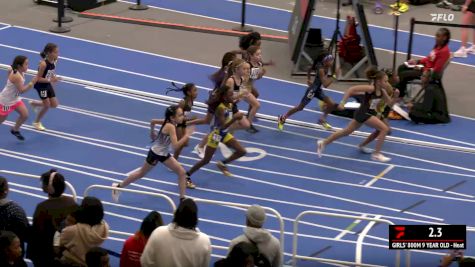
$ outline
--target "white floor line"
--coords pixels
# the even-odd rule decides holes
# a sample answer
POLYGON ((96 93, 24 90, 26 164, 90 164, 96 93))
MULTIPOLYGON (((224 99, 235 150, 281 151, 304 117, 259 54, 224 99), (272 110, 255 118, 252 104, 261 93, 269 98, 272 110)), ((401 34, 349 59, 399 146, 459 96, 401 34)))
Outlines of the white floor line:
MULTIPOLYGON (((48 158, 43 156, 40 157, 29 154, 0 149, 0 155, 11 157, 18 159, 43 165, 56 167, 60 169, 70 171, 84 175, 110 181, 120 182, 120 180, 111 178, 101 175, 93 174, 95 173, 81 171, 56 164, 63 164, 81 168, 83 169, 96 171, 123 177, 125 174, 92 167, 48 158), (27 157, 33 158, 29 160, 27 157)), ((198 191, 205 191, 215 193, 256 200, 282 204, 306 208, 351 214, 358 215, 364 214, 362 212, 318 206, 299 203, 266 198, 255 196, 234 193, 217 190, 202 188, 197 188, 198 191)), ((401 217, 393 216, 383 216, 388 219, 405 221, 428 224, 443 224, 443 223, 432 221, 427 221, 401 217)), ((154 187, 149 187, 136 184, 132 184, 132 185, 140 188, 158 192, 178 195, 178 194, 171 192, 164 192, 163 190, 159 190, 154 187)), ((141 179, 156 183, 160 183, 177 186, 176 184, 164 181, 157 180, 144 177, 141 179)), ((372 216, 379 215, 377 214, 366 213, 372 216)))
MULTIPOLYGON (((126 120, 130 120, 127 118, 125 118, 117 116, 106 114, 90 111, 83 110, 69 107, 69 109, 75 110, 86 115, 89 115, 86 113, 91 113, 99 115, 97 116, 93 116, 99 118, 102 116, 117 118, 117 120, 113 120, 113 121, 120 122, 121 119, 126 120)), ((396 165, 394 166, 405 168, 420 170, 424 170, 442 173, 451 174, 453 173, 431 170, 420 168, 403 166, 401 165, 396 165)), ((349 157, 334 156, 330 155, 332 157, 339 158, 343 158, 349 160, 361 161, 361 160, 349 158, 349 157)), ((274 128, 258 124, 254 125, 258 126, 276 131, 274 128)), ((371 161, 367 161, 365 162, 370 162, 374 164, 387 165, 389 165, 388 164, 371 161)), ((353 145, 349 145, 341 142, 335 142, 335 143, 353 147, 357 147, 353 145)), ((168 106, 166 105, 152 102, 152 104, 155 104, 163 106, 168 106)), ((131 98, 132 97, 121 95, 123 97, 131 98)), ((418 160, 418 158, 410 157, 412 159, 418 160)), ((145 125, 148 124, 145 122, 141 122, 145 125)), ((293 132, 283 131, 288 133, 292 133, 293 132)), ((393 155, 401 155, 399 154, 394 154, 393 152, 393 155)), ((144 128, 146 127, 144 126, 139 126, 144 128)), ((470 177, 475 177, 475 176, 467 176, 470 177)), ((475 169, 471 171, 475 172, 475 169)), ((128 123, 126 124, 133 125, 129 123, 128 123)), ((110 93, 112 92, 108 92, 106 93, 110 93)), ((60 105, 60 109, 62 108, 60 105)), ((307 137, 309 137, 308 134, 307 137)), ((114 94, 116 93, 111 93, 114 94)), ((245 142, 247 141, 242 141, 245 142)), ((452 166, 454 165, 449 165, 452 166)))
POLYGON ((11 25, 7 25, 7 26, 2 27, 1 26, 0 31, 3 30, 13 27, 11 25))
MULTIPOLYGON (((355 233, 351 231, 359 224, 363 221, 358 219, 354 221, 346 228, 339 234, 334 238, 337 240, 339 240, 343 238, 346 234, 351 233, 355 233)), ((368 217, 368 214, 362 214, 361 217, 365 217, 364 218, 368 217)))
POLYGON ((370 187, 379 179, 383 177, 395 167, 394 165, 391 165, 389 166, 379 174, 376 176, 374 178, 364 185, 366 187, 370 187))
MULTIPOLYGON (((381 205, 373 204, 341 197, 331 195, 293 187, 260 180, 239 175, 234 175, 233 177, 251 181, 272 186, 290 190, 309 194, 342 201, 380 209, 397 212, 400 212, 400 210, 393 208, 388 207, 381 205)), ((9 150, 0 149, 0 154, 11 157, 24 160, 31 161, 30 159, 25 159, 21 158, 29 154, 19 153, 15 153, 9 150), (21 156, 15 156, 17 155, 23 155, 21 156), (7 154, 10 153, 11 155, 7 154)), ((443 219, 441 218, 415 213, 406 212, 406 213, 423 218, 439 221, 443 221, 443 219)), ((125 150, 113 148, 109 148, 111 149, 135 155, 139 155, 143 158, 143 154, 132 152, 125 150)), ((206 168, 201 168, 204 170, 215 173, 220 173, 219 171, 213 170, 206 168)), ((120 180, 109 178, 106 179, 116 182, 120 180)), ((109 146, 96 145, 102 147, 106 148, 109 146)), ((186 164, 181 164, 188 167, 192 165, 186 164)), ((85 143, 89 143, 91 142, 86 142, 82 141, 85 143)), ((165 192, 169 194, 171 192, 165 192)))
MULTIPOLYGON (((121 146, 125 146, 129 148, 134 146, 127 145, 120 143, 82 136, 83 135, 73 135, 61 132, 51 130, 42 133, 45 134, 92 145, 115 150, 111 145, 121 146), (104 145, 98 144, 97 142, 106 144, 104 145), (81 139, 84 139, 88 141, 82 141, 81 139)), ((246 169, 254 171, 283 176, 309 180, 346 186, 365 188, 366 186, 350 183, 304 176, 287 173, 271 171, 263 169, 259 169, 230 164, 229 166, 241 169, 246 169)), ((402 190, 398 190, 378 187, 374 187, 370 189, 404 194, 426 196, 436 198, 447 199, 451 200, 464 201, 464 199, 435 195, 402 190)), ((287 157, 270 154, 267 154, 293 161, 302 162, 313 165, 320 165, 314 163, 298 160, 287 157)), ((116 150, 122 152, 131 153, 135 155, 141 155, 137 153, 126 150, 118 149, 116 150)), ((182 155, 182 158, 186 158, 191 160, 198 161, 199 159, 182 155)), ((259 183, 264 183, 256 179, 246 177, 246 178, 259 183)), ((136 147, 134 148, 145 152, 147 149, 136 147)), ((370 177, 374 177, 373 175, 369 175, 362 173, 356 173, 370 177)), ((433 189, 431 190, 442 192, 442 189, 433 189)), ((31 126, 26 126, 26 129, 33 130, 31 126)), ((7 123, 13 125, 13 123, 8 121, 7 123)))
MULTIPOLYGON (((89 62, 73 59, 65 57, 61 57, 61 59, 92 66, 106 69, 125 73, 139 76, 147 78, 170 82, 175 82, 181 84, 181 82, 149 75, 121 69, 106 66, 89 62)), ((451 142, 471 146, 475 146, 475 144, 470 143, 453 139, 441 137, 409 130, 404 129, 395 127, 393 129, 413 134, 432 138, 451 142)), ((37 51, 27 49, 19 48, 3 44, 0 44, 0 46, 5 47, 11 49, 19 50, 24 52, 37 53, 37 51)), ((280 106, 291 107, 293 106, 263 99, 262 99, 259 101, 280 106)), ((201 87, 203 86, 197 86, 197 88, 208 90, 211 90, 211 88, 201 87)), ((319 113, 319 112, 308 109, 304 109, 305 111, 319 113)))

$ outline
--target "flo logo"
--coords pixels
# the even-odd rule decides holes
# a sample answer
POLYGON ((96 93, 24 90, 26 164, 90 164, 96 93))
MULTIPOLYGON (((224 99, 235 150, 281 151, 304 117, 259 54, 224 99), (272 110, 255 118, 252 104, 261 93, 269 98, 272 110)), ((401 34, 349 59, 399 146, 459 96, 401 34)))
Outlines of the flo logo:
POLYGON ((431 21, 435 22, 439 22, 441 21, 446 22, 450 22, 454 21, 455 17, 454 14, 431 13, 431 21))

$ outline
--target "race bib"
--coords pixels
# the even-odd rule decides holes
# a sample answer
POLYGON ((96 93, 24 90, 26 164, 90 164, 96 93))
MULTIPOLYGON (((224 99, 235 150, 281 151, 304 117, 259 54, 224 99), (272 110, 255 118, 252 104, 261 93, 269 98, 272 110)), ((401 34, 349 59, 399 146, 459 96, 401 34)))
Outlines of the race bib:
POLYGON ((378 106, 379 102, 380 104, 381 99, 373 99, 372 101, 371 99, 370 109, 372 110, 376 110, 378 106))
POLYGON ((45 78, 45 80, 46 78, 49 82, 51 79, 55 74, 55 71, 53 70, 49 70, 46 75, 45 78))
POLYGON ((256 80, 257 79, 258 79, 261 73, 261 69, 259 68, 251 68, 250 79, 256 80))
POLYGON ((10 110, 11 106, 2 106, 2 111, 4 112, 8 112, 10 110))

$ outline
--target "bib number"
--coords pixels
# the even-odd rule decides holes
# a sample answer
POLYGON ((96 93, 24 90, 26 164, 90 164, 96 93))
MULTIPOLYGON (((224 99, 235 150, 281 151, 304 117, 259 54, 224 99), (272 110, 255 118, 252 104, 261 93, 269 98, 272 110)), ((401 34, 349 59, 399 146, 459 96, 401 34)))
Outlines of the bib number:
POLYGON ((47 90, 42 90, 41 92, 40 90, 40 95, 42 98, 46 98, 47 96, 47 90))
POLYGON ((4 112, 8 112, 10 110, 11 106, 2 106, 2 111, 4 112))

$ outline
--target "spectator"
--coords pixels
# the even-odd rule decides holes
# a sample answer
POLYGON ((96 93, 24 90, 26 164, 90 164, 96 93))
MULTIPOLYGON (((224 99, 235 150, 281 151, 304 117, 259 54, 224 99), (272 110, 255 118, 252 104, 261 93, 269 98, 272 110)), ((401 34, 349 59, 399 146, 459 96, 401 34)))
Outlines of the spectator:
POLYGON ((431 79, 440 79, 447 62, 450 58, 450 51, 448 46, 451 36, 450 31, 446 28, 440 28, 435 35, 436 42, 433 49, 428 56, 420 60, 414 60, 412 59, 408 61, 408 65, 423 65, 423 68, 415 67, 407 67, 404 63, 398 67, 398 73, 395 87, 399 89, 400 93, 400 97, 404 97, 407 90, 407 84, 414 79, 421 78, 424 83, 431 79))
POLYGON ((211 251, 211 245, 209 237, 205 234, 200 232, 196 227, 198 222, 198 210, 195 202, 191 199, 184 199, 175 212, 173 222, 166 226, 159 227, 153 231, 146 245, 141 258, 142 267, 200 267, 209 266, 211 251))
POLYGON ((93 247, 87 252, 86 257, 86 261, 87 267, 110 267, 109 256, 107 250, 104 249, 100 247, 93 247))
POLYGON ((227 258, 217 261, 214 265, 214 267, 254 267, 254 257, 258 254, 258 250, 256 246, 250 243, 246 242, 240 242, 233 247, 229 254, 227 258))
POLYGON ((3 177, 0 176, 0 230, 4 230, 13 232, 20 240, 20 244, 22 251, 22 257, 23 255, 24 247, 24 243, 28 241, 27 231, 29 227, 28 218, 27 220, 26 214, 23 208, 17 203, 7 199, 9 191, 8 181, 3 177))
POLYGON ((277 238, 271 235, 271 233, 267 230, 262 228, 266 218, 266 215, 264 210, 261 206, 257 205, 253 205, 248 208, 246 216, 246 226, 247 226, 244 230, 244 234, 232 240, 231 241, 229 249, 232 251, 234 246, 242 242, 247 242, 255 244, 257 246, 258 250, 270 263, 274 267, 281 266, 281 253, 280 244, 277 238))
POLYGON ((157 211, 152 211, 145 217, 142 223, 139 231, 133 236, 128 238, 123 247, 121 255, 120 263, 120 267, 141 267, 140 258, 147 242, 150 236, 155 229, 163 225, 163 221, 161 215, 157 211))
POLYGON ((36 267, 50 267, 54 258, 53 239, 55 232, 58 231, 68 215, 77 210, 78 206, 72 197, 63 196, 65 189, 65 179, 63 175, 59 173, 54 169, 51 170, 41 175, 42 188, 44 192, 48 194, 48 199, 38 204, 34 213, 33 222, 31 229, 31 237, 28 244, 27 257, 30 258, 36 267))
POLYGON ((102 204, 100 200, 94 197, 85 197, 83 200, 79 209, 77 220, 77 224, 64 228, 60 237, 60 244, 64 249, 60 263, 65 264, 81 266, 86 266, 85 255, 91 248, 99 246, 108 238, 109 225, 103 220, 104 212, 102 204))
POLYGON ((5 267, 25 267, 27 266, 22 256, 22 250, 19 238, 13 232, 9 231, 0 231, 0 266, 5 267))
MULTIPOLYGON (((461 28, 461 47, 454 53, 454 57, 467 57, 467 53, 475 54, 475 29, 461 28), (468 30, 472 30, 473 42, 471 47, 467 48, 468 34, 468 30)), ((475 0, 465 0, 465 3, 462 8, 462 13, 464 14, 462 18, 462 24, 467 25, 475 25, 475 0)))

